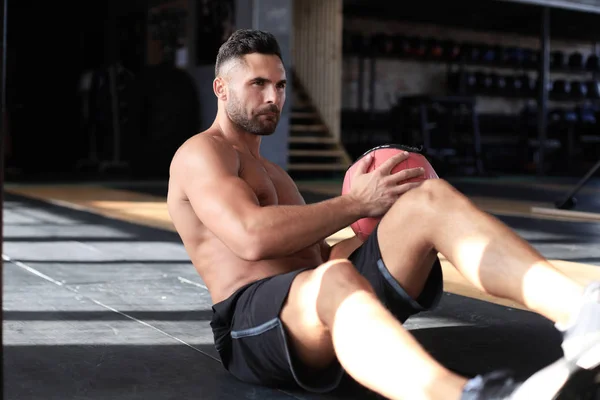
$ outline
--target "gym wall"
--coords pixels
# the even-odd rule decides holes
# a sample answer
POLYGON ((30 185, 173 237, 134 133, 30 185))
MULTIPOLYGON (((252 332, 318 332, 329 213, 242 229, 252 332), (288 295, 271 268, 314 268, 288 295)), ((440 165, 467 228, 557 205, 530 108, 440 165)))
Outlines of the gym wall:
MULTIPOLYGON (((414 61, 410 60, 378 58, 375 64, 375 87, 373 111, 382 112, 389 110, 398 96, 421 94, 447 94, 447 65, 443 62, 414 61)), ((344 31, 370 36, 378 33, 395 34, 454 41, 479 43, 509 47, 514 46, 539 50, 539 39, 515 34, 489 33, 426 24, 355 18, 345 18, 344 23, 344 31)), ((371 111, 369 85, 371 71, 369 62, 365 63, 362 103, 359 105, 358 56, 344 56, 342 108, 346 110, 360 110, 371 111)), ((535 103, 535 99, 525 99, 479 96, 476 109, 483 114, 515 114, 520 112, 526 104, 535 103)), ((593 43, 551 40, 551 51, 561 50, 568 54, 579 50, 586 58, 593 50, 593 43)), ((496 72, 508 75, 526 73, 534 78, 538 75, 537 71, 475 66, 470 66, 466 68, 475 71, 496 72)), ((590 79, 587 75, 576 76, 558 72, 551 72, 551 79, 590 79)), ((562 102, 554 103, 550 101, 549 107, 573 106, 562 102)))

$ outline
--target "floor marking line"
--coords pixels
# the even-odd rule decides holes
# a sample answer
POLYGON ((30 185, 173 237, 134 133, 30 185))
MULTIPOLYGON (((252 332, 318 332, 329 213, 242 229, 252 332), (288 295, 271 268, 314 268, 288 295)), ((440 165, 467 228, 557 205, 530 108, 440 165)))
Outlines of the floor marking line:
POLYGON ((194 282, 185 278, 181 277, 178 276, 178 280, 182 282, 183 283, 185 283, 193 285, 207 290, 208 292, 208 288, 206 286, 196 282, 194 282))
POLYGON ((62 283, 23 263, 12 259, 8 255, 2 254, 3 261, 4 260, 11 263, 37 276, 77 294, 104 308, 109 310, 157 331, 162 334, 183 344, 193 349, 198 352, 211 358, 216 361, 221 362, 221 360, 182 340, 148 323, 118 310, 90 297, 82 294, 76 289, 70 286, 66 286, 62 283))
MULTIPOLYGON (((4 254, 2 256, 3 260, 12 263, 17 266, 28 271, 33 274, 38 276, 46 280, 59 286, 61 286, 65 287, 62 282, 56 280, 25 264, 19 261, 13 260, 8 256, 4 254)), ((67 289, 69 289, 68 286, 67 289)))

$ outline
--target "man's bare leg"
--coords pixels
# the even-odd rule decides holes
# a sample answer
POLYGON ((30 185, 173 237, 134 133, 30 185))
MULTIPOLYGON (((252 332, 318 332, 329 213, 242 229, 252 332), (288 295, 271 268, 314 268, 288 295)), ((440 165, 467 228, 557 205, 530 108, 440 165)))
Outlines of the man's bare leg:
POLYGON ((440 252, 473 284, 481 290, 492 295, 516 301, 555 322, 562 323, 567 322, 579 305, 584 288, 557 270, 532 247, 512 230, 492 216, 479 209, 467 198, 443 180, 426 180, 421 186, 403 194, 382 219, 378 229, 378 238, 383 260, 389 271, 411 296, 417 296, 423 288, 436 253, 440 252))
POLYGON ((292 284, 287 301, 281 313, 281 317, 293 345, 294 353, 307 365, 316 369, 324 368, 337 357, 344 369, 359 383, 391 399, 459 399, 467 379, 452 373, 432 358, 389 311, 378 300, 367 280, 359 274, 351 263, 346 260, 332 260, 314 270, 300 273, 292 284))

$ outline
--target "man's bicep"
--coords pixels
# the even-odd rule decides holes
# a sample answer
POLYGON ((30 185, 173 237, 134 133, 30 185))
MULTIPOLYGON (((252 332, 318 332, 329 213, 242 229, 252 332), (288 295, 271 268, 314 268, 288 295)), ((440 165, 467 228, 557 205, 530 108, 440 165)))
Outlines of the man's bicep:
POLYGON ((205 226, 225 243, 234 252, 242 251, 241 247, 246 245, 249 220, 259 207, 259 203, 253 191, 247 183, 237 175, 236 170, 225 160, 216 158, 212 155, 198 162, 193 166, 188 166, 184 183, 184 189, 187 197, 196 215, 205 226))
POLYGON ((196 180, 190 180, 187 185, 188 189, 186 190, 188 198, 198 217, 209 229, 214 230, 224 226, 229 229, 233 230, 239 228, 237 225, 244 227, 251 212, 255 212, 259 204, 257 199, 254 193, 245 181, 240 178, 235 176, 228 175, 217 178, 204 177, 196 180))

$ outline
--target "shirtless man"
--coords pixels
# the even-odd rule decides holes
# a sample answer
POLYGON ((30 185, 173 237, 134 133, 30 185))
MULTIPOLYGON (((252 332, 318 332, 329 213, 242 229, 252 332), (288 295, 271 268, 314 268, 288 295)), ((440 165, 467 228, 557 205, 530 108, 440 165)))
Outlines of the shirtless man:
MULTIPOLYGON (((583 337, 574 333, 583 330, 589 340, 564 340, 568 359, 590 368, 600 362, 581 350, 600 343, 600 282, 584 287, 566 277, 505 225, 479 209, 442 179, 430 180, 418 185, 403 181, 423 173, 415 169, 391 174, 392 167, 406 156, 396 156, 371 173, 365 173, 370 158, 362 159, 350 193, 307 206, 294 183, 284 170, 260 155, 261 137, 274 133, 286 98, 286 73, 276 40, 269 33, 253 30, 238 30, 219 48, 213 89, 218 101, 218 113, 211 128, 190 138, 177 151, 171 164, 168 200, 169 213, 193 263, 208 288, 214 303, 211 325, 224 368, 242 381, 269 386, 296 384, 309 391, 324 392, 334 389, 345 371, 363 385, 391 399, 444 399, 505 398, 523 386, 504 374, 493 379, 488 374, 471 379, 453 373, 434 360, 401 324, 411 315, 436 306, 442 292, 442 273, 437 253, 442 253, 473 285, 487 293, 516 301, 555 322, 566 334, 567 339, 583 337), (378 229, 363 243, 354 236, 330 248, 325 238, 365 216, 382 217, 378 229), (578 345, 568 349, 568 341, 578 345)), ((550 398, 560 379, 546 379, 543 392, 536 393, 535 399, 550 398)))

